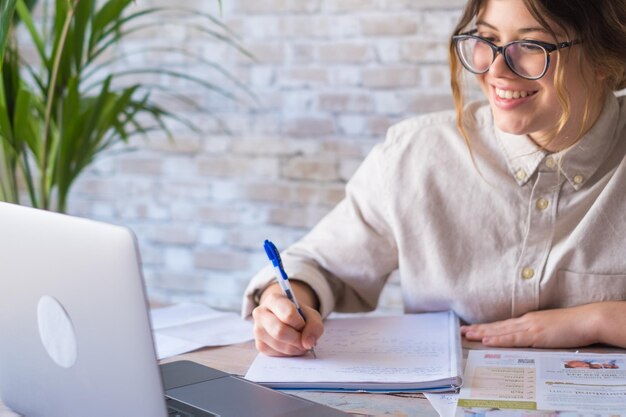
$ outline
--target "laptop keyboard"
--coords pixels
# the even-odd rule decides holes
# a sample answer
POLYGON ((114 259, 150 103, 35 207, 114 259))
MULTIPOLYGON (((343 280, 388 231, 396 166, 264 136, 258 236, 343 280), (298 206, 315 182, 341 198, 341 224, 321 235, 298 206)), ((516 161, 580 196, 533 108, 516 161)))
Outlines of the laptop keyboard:
POLYGON ((166 402, 168 414, 168 417, 221 417, 217 414, 215 414, 202 410, 198 410, 186 404, 170 398, 166 398, 166 402))

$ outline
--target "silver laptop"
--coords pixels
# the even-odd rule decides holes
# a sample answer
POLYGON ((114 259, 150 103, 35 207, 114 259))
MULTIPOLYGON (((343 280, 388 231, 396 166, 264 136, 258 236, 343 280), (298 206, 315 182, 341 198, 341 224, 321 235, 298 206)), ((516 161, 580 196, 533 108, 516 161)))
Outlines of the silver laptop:
POLYGON ((4 203, 0 203, 0 397, 8 407, 28 417, 112 417, 117 415, 143 417, 188 416, 202 417, 293 416, 346 416, 343 412, 254 384, 241 378, 191 362, 183 361, 157 366, 138 252, 133 233, 122 227, 4 203))

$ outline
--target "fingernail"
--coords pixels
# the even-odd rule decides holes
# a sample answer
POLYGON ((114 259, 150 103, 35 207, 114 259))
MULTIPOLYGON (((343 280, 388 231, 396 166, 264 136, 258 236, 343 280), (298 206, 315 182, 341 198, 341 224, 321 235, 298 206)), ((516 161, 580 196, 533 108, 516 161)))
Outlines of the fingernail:
POLYGON ((307 345, 307 349, 310 349, 316 345, 316 339, 313 337, 307 337, 305 341, 307 345))

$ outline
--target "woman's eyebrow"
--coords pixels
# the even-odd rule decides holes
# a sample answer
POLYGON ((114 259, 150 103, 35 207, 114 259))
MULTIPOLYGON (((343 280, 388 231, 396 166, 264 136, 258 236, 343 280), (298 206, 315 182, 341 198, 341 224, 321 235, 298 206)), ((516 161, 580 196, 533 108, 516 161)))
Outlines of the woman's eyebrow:
MULTIPOLYGON (((517 30, 518 33, 523 34, 533 32, 537 32, 548 33, 548 31, 542 27, 538 26, 537 27, 533 27, 521 28, 517 30)), ((476 26, 485 26, 495 31, 499 30, 494 26, 482 20, 478 20, 476 23, 476 26)))

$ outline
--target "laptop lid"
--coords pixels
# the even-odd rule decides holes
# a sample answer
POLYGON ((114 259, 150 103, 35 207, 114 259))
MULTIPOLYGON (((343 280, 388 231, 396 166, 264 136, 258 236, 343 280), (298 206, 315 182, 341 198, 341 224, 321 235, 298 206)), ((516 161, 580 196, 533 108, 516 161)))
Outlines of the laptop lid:
POLYGON ((145 294, 134 236, 126 228, 0 202, 0 344, 0 396, 7 406, 29 417, 50 416, 66 417, 75 416, 108 417, 119 415, 162 417, 167 416, 160 375, 152 340, 145 294))
POLYGON ((335 417, 348 415, 338 410, 261 386, 238 377, 192 362, 180 361, 157 366, 137 246, 132 232, 123 227, 0 202, 0 397, 8 407, 28 417, 109 417, 117 415, 144 417, 166 417, 166 402, 172 416, 221 417, 255 416, 260 417, 335 417))

